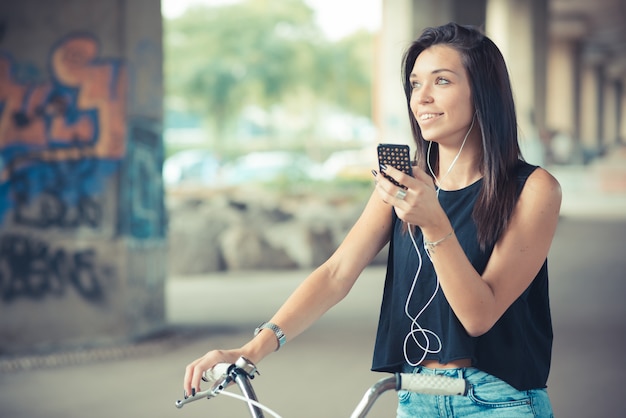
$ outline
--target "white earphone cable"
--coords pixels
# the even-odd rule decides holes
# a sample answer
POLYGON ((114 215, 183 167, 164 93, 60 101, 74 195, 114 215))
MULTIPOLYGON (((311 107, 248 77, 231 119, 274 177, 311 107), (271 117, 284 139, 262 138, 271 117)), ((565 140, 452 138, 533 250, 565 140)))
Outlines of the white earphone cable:
POLYGON ((459 158, 469 135, 474 126, 476 113, 474 113, 470 127, 465 135, 460 148, 457 154, 451 163, 448 169, 440 181, 435 174, 431 166, 430 159, 430 153, 432 142, 433 141, 429 141, 427 153, 427 164, 429 171, 433 178, 435 182, 437 195, 438 195, 442 184, 449 174, 459 158))
POLYGON ((441 351, 442 347, 442 343, 440 337, 433 331, 424 328, 419 324, 418 319, 426 309, 432 302, 436 295, 439 289, 439 280, 436 276, 436 285, 432 295, 421 310, 413 317, 409 311, 410 301, 414 292, 423 263, 422 257, 412 231, 413 226, 409 224, 408 229, 410 237, 418 257, 418 267, 405 303, 405 314, 411 321, 411 327, 405 338, 403 346, 403 351, 406 362, 412 366, 417 366, 426 358, 427 354, 435 354, 441 351), (421 358, 416 362, 411 361, 408 354, 408 345, 410 339, 423 351, 421 358), (430 349, 431 341, 430 336, 434 337, 436 341, 436 348, 430 349), (423 338, 424 346, 417 338, 420 333, 423 338))
POLYGON ((271 415, 276 418, 281 418, 281 416, 271 409, 257 401, 252 400, 245 397, 241 395, 225 391, 221 391, 220 393, 231 397, 247 403, 248 404, 256 407, 265 411, 271 415))
MULTIPOLYGON (((418 319, 432 302, 440 288, 440 282, 438 277, 435 272, 436 283, 434 291, 426 303, 418 313, 413 317, 409 311, 410 301, 416 286, 418 278, 422 268, 423 260, 413 233, 413 226, 408 223, 408 231, 418 258, 418 265, 405 305, 405 314, 411 321, 411 327, 404 340, 403 348, 403 352, 406 362, 411 366, 416 366, 423 362, 428 354, 435 354, 440 352, 443 346, 440 338, 434 331, 424 328, 419 324, 418 319), (417 362, 412 362, 409 357, 408 352, 408 344, 410 339, 424 352, 417 362), (436 345, 433 344, 436 348, 431 349, 431 337, 434 337, 436 345), (417 340, 419 335, 423 336, 424 344, 417 340)), ((427 164, 430 172, 434 179, 436 187, 436 192, 438 197, 442 183, 451 171, 459 158, 470 132, 474 127, 476 112, 475 112, 470 126, 463 140, 458 152, 440 182, 433 171, 430 162, 430 153, 432 141, 429 142, 427 153, 427 164)), ((426 252, 430 259, 430 254, 426 252)))

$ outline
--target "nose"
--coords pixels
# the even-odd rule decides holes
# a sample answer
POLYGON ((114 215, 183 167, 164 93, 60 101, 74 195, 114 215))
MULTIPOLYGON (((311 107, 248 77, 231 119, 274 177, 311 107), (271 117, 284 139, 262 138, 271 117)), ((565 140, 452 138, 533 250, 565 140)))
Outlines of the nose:
POLYGON ((417 102, 421 104, 424 103, 430 103, 434 100, 430 92, 430 89, 426 86, 422 86, 418 89, 413 90, 413 99, 417 101, 417 102))

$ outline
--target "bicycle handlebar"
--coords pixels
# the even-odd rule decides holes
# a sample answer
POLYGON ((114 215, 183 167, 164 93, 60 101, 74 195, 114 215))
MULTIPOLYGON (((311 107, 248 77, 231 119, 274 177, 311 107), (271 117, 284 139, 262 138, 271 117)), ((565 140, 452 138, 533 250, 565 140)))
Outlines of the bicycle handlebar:
MULTIPOLYGON (((256 396, 250 382, 258 372, 255 365, 250 361, 244 357, 240 357, 234 364, 222 363, 218 364, 203 374, 202 380, 208 383, 212 384, 211 388, 198 392, 194 396, 186 397, 185 399, 176 401, 175 406, 180 409, 186 404, 204 398, 209 399, 216 396, 233 382, 237 384, 241 390, 248 399, 256 400, 256 396)), ((259 413, 256 409, 252 413, 259 413)))
POLYGON ((360 418, 365 417, 375 402, 382 393, 391 390, 405 390, 413 392, 434 395, 455 395, 466 396, 469 389, 469 385, 465 379, 438 375, 430 375, 403 373, 396 373, 391 377, 383 378, 369 388, 353 412, 350 418, 360 418))
MULTIPOLYGON (((465 379, 445 376, 403 373, 395 373, 394 375, 380 380, 369 388, 353 412, 351 418, 364 418, 375 402, 382 393, 391 390, 402 390, 433 395, 457 395, 464 396, 468 393, 469 385, 465 379)), ((263 406, 259 404, 250 382, 258 372, 255 365, 242 356, 235 364, 220 364, 203 374, 203 381, 213 384, 211 388, 197 393, 193 396, 181 400, 177 400, 175 404, 178 409, 186 404, 204 398, 210 399, 216 396, 232 383, 236 383, 247 401, 252 417, 263 417, 261 410, 263 406)))

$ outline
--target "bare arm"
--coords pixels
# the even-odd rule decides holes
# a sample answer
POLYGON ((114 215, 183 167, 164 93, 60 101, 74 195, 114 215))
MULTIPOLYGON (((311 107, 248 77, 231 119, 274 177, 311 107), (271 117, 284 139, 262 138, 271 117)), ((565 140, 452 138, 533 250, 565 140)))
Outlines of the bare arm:
MULTIPOLYGON (((340 246, 328 260, 309 275, 292 294, 271 319, 272 322, 280 326, 289 341, 300 334, 332 307, 346 296, 363 270, 388 242, 391 229, 391 207, 383 202, 375 192, 371 197, 363 212, 340 246)), ((239 349, 210 351, 187 366, 184 379, 184 390, 188 395, 198 390, 203 372, 222 362, 234 362, 242 355, 256 363, 277 349, 276 337, 270 330, 264 329, 254 338, 239 349)))

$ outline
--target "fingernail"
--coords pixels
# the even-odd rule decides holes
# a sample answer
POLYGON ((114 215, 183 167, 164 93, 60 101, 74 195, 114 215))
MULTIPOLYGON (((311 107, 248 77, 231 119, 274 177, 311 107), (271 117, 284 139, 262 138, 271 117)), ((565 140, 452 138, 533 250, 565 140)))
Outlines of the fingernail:
POLYGON ((380 164, 380 168, 383 172, 384 171, 387 169, 387 166, 384 164, 380 164))
POLYGON ((378 174, 378 172, 376 170, 372 169, 371 172, 375 178, 378 174))
POLYGON ((188 399, 188 396, 186 391, 184 391, 184 399, 188 399))
POLYGON ((192 392, 191 395, 192 397, 195 396, 196 392, 196 389, 194 388, 192 388, 192 392))

